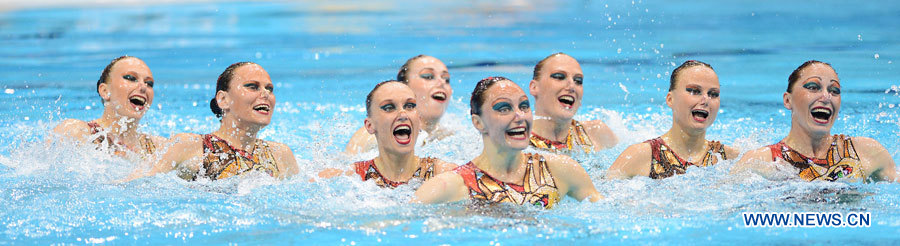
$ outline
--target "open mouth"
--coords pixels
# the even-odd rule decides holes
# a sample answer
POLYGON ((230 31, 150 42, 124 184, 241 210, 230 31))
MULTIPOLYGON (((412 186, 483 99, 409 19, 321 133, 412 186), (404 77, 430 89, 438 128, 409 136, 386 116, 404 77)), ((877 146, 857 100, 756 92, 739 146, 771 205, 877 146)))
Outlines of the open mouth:
POLYGON ((254 105, 253 110, 263 114, 269 114, 271 109, 269 105, 264 104, 260 104, 260 105, 255 106, 254 105))
POLYGON ((558 98, 558 100, 562 105, 564 107, 567 109, 571 109, 574 105, 575 101, 575 99, 573 96, 567 95, 563 95, 558 98))
POLYGON ((811 114, 814 120, 818 123, 822 124, 826 124, 829 122, 832 115, 832 110, 828 108, 824 107, 816 107, 811 110, 811 114))
POLYGON ((431 97, 435 100, 441 102, 443 102, 447 100, 447 97, 445 93, 443 92, 436 92, 438 93, 434 93, 431 97))
POLYGON ((513 139, 520 140, 524 140, 528 137, 526 136, 527 131, 526 127, 522 126, 514 128, 513 128, 506 131, 507 136, 508 136, 513 139))
POLYGON ((131 103, 137 108, 142 109, 146 104, 146 98, 145 98, 142 96, 138 95, 134 95, 129 98, 130 103, 131 103))
POLYGON ((393 133, 395 140, 396 141, 400 144, 405 145, 410 143, 411 141, 411 136, 412 130, 410 125, 406 124, 402 124, 397 126, 393 129, 393 133))
POLYGON ((696 110, 692 110, 692 113, 693 119, 699 122, 705 122, 707 119, 709 115, 709 112, 705 110, 699 109, 694 109, 696 110))

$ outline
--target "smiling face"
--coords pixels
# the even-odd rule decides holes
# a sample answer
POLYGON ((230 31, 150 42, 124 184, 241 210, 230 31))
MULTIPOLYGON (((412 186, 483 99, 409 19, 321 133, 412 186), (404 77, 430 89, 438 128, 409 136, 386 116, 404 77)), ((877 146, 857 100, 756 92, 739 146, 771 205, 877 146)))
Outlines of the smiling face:
POLYGON ((839 79, 836 73, 830 66, 820 63, 816 63, 802 69, 798 80, 792 85, 792 92, 784 93, 784 106, 788 109, 792 111, 792 125, 800 128, 809 133, 828 135, 837 117, 841 104, 841 88, 839 79))
POLYGON ((407 71, 407 84, 415 94, 416 98, 419 103, 419 112, 422 119, 428 122, 436 122, 444 113, 453 93, 453 90, 450 84, 450 75, 445 64, 436 58, 428 56, 424 56, 411 62, 407 71))
POLYGON ((419 123, 416 100, 414 92, 406 85, 399 82, 390 82, 379 87, 372 94, 372 98, 368 116, 365 121, 365 126, 368 132, 375 135, 379 147, 395 153, 410 153, 414 151, 415 141, 421 128, 419 123))
POLYGON ((532 81, 529 87, 531 95, 535 97, 535 111, 537 115, 549 117, 561 121, 570 121, 574 116, 581 105, 583 90, 583 75, 582 70, 578 62, 573 58, 564 54, 558 54, 546 59, 538 74, 538 78, 532 81))
MULTIPOLYGON (((522 150, 528 147, 532 123, 532 114, 529 100, 523 90, 516 84, 508 80, 501 80, 489 87, 484 93, 484 101, 480 108, 481 112, 480 115, 473 115, 473 123, 477 129, 493 143, 499 147, 503 147, 516 150, 522 150)), ((484 144, 488 144, 487 140, 484 144)))
POLYGON ((99 85, 98 91, 106 107, 110 107, 116 114, 127 117, 139 119, 146 113, 152 103, 154 96, 153 86, 154 82, 153 76, 149 68, 142 60, 133 57, 129 57, 118 61, 113 65, 105 82, 99 85))
POLYGON ((666 102, 673 112, 673 122, 683 129, 700 130, 704 131, 708 127, 715 121, 720 104, 719 97, 719 81, 717 76, 713 70, 707 67, 698 65, 686 68, 679 73, 675 79, 675 87, 667 95, 666 102))
POLYGON ((218 91, 216 97, 217 103, 226 115, 223 117, 232 117, 239 122, 249 123, 255 125, 264 126, 269 124, 276 104, 276 99, 274 93, 274 87, 269 75, 261 66, 252 63, 241 66, 234 70, 234 75, 229 83, 227 91, 218 91))

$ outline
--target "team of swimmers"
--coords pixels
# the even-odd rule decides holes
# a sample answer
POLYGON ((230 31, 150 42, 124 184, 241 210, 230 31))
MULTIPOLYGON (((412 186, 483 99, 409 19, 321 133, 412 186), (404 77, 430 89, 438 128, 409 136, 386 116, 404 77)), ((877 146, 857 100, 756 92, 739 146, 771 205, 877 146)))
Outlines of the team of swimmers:
MULTIPOLYGON (((389 188, 407 185, 413 180, 423 181, 415 193, 414 202, 439 203, 470 199, 480 203, 499 203, 532 204, 550 208, 566 195, 578 200, 596 201, 602 198, 583 167, 568 155, 574 152, 596 152, 616 145, 618 140, 609 127, 599 120, 581 122, 573 119, 582 102, 584 76, 577 60, 563 52, 548 56, 536 64, 528 90, 535 100, 533 109, 527 93, 510 79, 496 76, 482 79, 471 93, 470 110, 472 124, 482 137, 482 153, 461 167, 433 157, 417 157, 413 148, 439 144, 440 139, 455 133, 438 125, 453 94, 448 68, 440 59, 424 55, 411 58, 400 68, 396 80, 383 81, 374 86, 365 99, 366 115, 363 126, 353 135, 345 150, 350 154, 378 150, 376 158, 353 163, 346 169, 324 169, 317 175, 323 179, 345 174, 389 188), (535 151, 522 152, 531 146, 535 151)), ((690 59, 672 71, 665 102, 672 110, 673 125, 664 135, 628 147, 614 162, 606 173, 606 178, 617 179, 641 176, 660 179, 683 173, 690 166, 707 166, 740 157, 730 172, 738 173, 750 171, 771 179, 798 177, 808 181, 897 181, 899 177, 889 152, 874 139, 830 134, 841 105, 841 82, 830 64, 813 60, 804 63, 791 73, 787 89, 783 96, 784 107, 791 111, 791 129, 786 137, 775 144, 742 154, 736 149, 706 138, 706 130, 715 121, 719 106, 720 87, 717 75, 710 64, 690 59)), ((251 173, 261 173, 280 178, 294 176, 299 170, 293 152, 285 144, 259 139, 256 134, 270 123, 276 102, 274 86, 268 74, 260 65, 250 62, 232 63, 218 78, 214 97, 209 107, 222 123, 217 131, 204 135, 181 133, 168 139, 139 132, 136 126, 153 101, 153 76, 147 65, 137 57, 121 56, 107 65, 97 82, 97 90, 104 106, 102 117, 88 122, 68 118, 55 128, 56 135, 94 145, 116 155, 151 162, 150 170, 136 170, 127 180, 173 171, 186 180, 206 179, 215 180, 251 173)))

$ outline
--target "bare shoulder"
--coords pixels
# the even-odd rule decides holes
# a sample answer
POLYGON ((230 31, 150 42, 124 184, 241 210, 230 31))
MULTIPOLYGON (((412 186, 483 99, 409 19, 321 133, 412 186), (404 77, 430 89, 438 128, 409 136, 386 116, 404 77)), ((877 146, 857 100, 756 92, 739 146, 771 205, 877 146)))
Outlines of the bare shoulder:
POLYGON ((171 137, 168 142, 172 145, 183 146, 195 145, 202 143, 202 135, 191 133, 180 133, 171 137))
POLYGON ((278 142, 270 141, 266 141, 266 144, 272 148, 276 156, 275 157, 277 160, 275 165, 279 165, 279 169, 284 170, 281 174, 283 178, 289 176, 295 175, 299 172, 299 168, 297 164, 296 159, 293 152, 291 148, 285 144, 278 142))
POLYGON ((740 155, 740 151, 737 149, 731 146, 725 145, 723 145, 725 150, 726 159, 731 160, 736 158, 740 155))
POLYGON ((424 203, 429 204, 451 202, 462 200, 466 198, 468 189, 465 184, 463 178, 455 172, 445 172, 434 177, 424 182, 415 193, 415 197, 411 202, 418 203, 424 203))
POLYGON ((651 147, 649 143, 644 142, 640 143, 634 144, 624 150, 616 159, 607 171, 605 176, 608 178, 620 179, 629 178, 636 176, 648 176, 650 172, 650 166, 652 158, 651 147))
POLYGON ((610 127, 601 120, 597 118, 597 120, 586 121, 582 123, 590 138, 597 144, 599 148, 609 148, 614 146, 618 143, 618 139, 610 127))
POLYGON ((438 159, 435 159, 435 164, 434 162, 435 168, 435 174, 439 174, 452 171, 453 170, 458 167, 458 165, 438 159))
POLYGON ((153 143, 153 145, 158 147, 163 145, 168 142, 169 139, 161 136, 159 136, 147 134, 147 135, 152 143, 153 143))
POLYGON ((78 139, 84 138, 90 134, 88 123, 84 121, 76 119, 66 119, 57 125, 52 131, 62 136, 78 139))
POLYGON ((745 152, 732 168, 730 172, 732 174, 740 173, 744 172, 748 170, 754 171, 758 173, 762 171, 759 167, 762 163, 771 163, 771 151, 768 146, 764 146, 757 149, 752 150, 745 152))
POLYGON ((353 135, 347 145, 345 149, 345 153, 350 154, 355 154, 367 151, 376 147, 376 140, 373 134, 371 134, 367 131, 365 127, 360 127, 353 135))

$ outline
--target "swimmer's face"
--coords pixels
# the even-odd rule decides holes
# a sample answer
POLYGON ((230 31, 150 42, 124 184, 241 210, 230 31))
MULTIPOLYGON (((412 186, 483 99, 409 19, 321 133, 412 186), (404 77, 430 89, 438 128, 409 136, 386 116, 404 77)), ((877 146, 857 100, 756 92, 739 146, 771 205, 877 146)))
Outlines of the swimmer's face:
MULTIPOLYGON (((523 150, 529 146, 530 131, 532 126, 532 113, 529 100, 525 93, 518 85, 511 81, 506 80, 496 82, 485 91, 484 102, 481 106, 481 115, 473 115, 473 123, 477 129, 493 143, 499 146, 519 150, 523 150)), ((486 140, 485 144, 489 144, 486 140)))
POLYGON ((229 91, 218 91, 216 98, 226 117, 235 117, 238 122, 261 126, 268 125, 275 110, 276 100, 274 93, 274 85, 271 81, 269 74, 260 66, 256 64, 247 64, 235 69, 233 77, 229 84, 229 91))
POLYGON ((819 63, 810 65, 800 71, 800 75, 797 81, 793 86, 791 93, 784 93, 784 106, 791 111, 792 117, 792 127, 799 127, 809 133, 822 134, 828 135, 837 117, 841 104, 841 87, 839 79, 835 71, 830 66, 819 63))
POLYGON ((426 56, 417 59, 410 63, 407 73, 408 85, 416 95, 416 98, 419 103, 419 109, 420 117, 427 122, 435 122, 439 120, 444 113, 453 93, 453 90, 450 84, 450 75, 445 64, 434 57, 426 56))
POLYGON ((720 105, 719 93, 720 93, 719 81, 715 72, 710 68, 703 66, 695 66, 684 69, 680 72, 676 78, 676 84, 674 89, 667 94, 666 101, 667 105, 672 109, 674 123, 679 125, 683 129, 704 130, 708 127, 715 121, 720 105))
POLYGON ((555 121, 570 121, 574 116, 581 105, 583 90, 582 84, 584 77, 582 70, 578 62, 573 58, 564 54, 560 54, 547 59, 539 72, 539 78, 532 81, 529 87, 531 95, 535 97, 535 113, 539 116, 549 117, 555 121))
POLYGON ((397 154, 407 154, 413 152, 417 137, 420 129, 419 116, 416 109, 417 105, 414 92, 406 85, 398 82, 385 84, 380 87, 373 93, 370 111, 370 115, 365 119, 365 127, 370 134, 375 134, 376 139, 380 150, 390 151, 397 154))
POLYGON ((98 91, 105 103, 105 107, 111 107, 119 115, 132 118, 139 119, 145 114, 152 104, 154 93, 153 89, 154 81, 153 76, 149 68, 141 59, 130 57, 117 61, 110 70, 109 76, 105 83, 100 84, 98 91))

